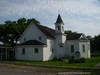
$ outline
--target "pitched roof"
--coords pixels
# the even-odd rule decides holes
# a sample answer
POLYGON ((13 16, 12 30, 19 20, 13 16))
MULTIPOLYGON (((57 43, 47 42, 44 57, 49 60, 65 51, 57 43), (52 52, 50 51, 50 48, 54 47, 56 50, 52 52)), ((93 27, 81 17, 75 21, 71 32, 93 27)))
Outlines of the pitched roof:
POLYGON ((77 34, 73 33, 71 34, 67 34, 67 40, 76 40, 80 39, 80 38, 82 34, 82 33, 77 34))
POLYGON ((41 31, 48 37, 51 38, 56 38, 54 37, 55 31, 55 30, 42 25, 36 24, 36 25, 40 30, 41 31))
POLYGON ((56 23, 63 23, 64 24, 62 19, 59 13, 57 20, 56 19, 56 23))
POLYGON ((46 45, 36 40, 29 40, 25 42, 20 44, 21 45, 46 45))

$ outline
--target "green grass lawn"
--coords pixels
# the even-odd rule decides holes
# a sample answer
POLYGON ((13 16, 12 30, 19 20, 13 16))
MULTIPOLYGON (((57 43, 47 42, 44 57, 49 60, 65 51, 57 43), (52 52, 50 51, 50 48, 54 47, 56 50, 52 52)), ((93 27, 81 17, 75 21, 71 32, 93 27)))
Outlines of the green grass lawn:
POLYGON ((72 66, 85 67, 92 67, 99 63, 100 63, 100 57, 94 57, 86 59, 85 63, 70 63, 63 61, 24 61, 16 60, 11 62, 21 62, 33 64, 45 65, 49 65, 60 66, 72 66))

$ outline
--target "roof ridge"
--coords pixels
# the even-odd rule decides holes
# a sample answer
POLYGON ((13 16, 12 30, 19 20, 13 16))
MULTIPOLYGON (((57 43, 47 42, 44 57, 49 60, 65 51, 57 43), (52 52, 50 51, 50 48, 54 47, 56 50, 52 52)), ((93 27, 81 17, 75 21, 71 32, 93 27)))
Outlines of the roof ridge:
POLYGON ((40 25, 41 24, 36 24, 36 25, 46 36, 52 38, 56 38, 54 36, 55 30, 46 26, 40 25))
POLYGON ((55 30, 49 27, 43 25, 37 24, 35 24, 46 28, 48 28, 55 31, 55 30))

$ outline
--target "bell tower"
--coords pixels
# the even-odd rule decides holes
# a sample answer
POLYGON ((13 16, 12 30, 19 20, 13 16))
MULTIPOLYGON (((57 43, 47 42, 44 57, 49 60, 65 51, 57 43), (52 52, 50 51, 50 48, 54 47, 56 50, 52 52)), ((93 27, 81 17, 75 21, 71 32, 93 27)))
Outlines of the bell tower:
POLYGON ((64 24, 62 19, 59 13, 55 24, 55 33, 65 34, 64 33, 64 24))
POLYGON ((57 58, 62 57, 64 57, 65 53, 64 55, 66 48, 65 50, 66 40, 66 34, 64 34, 64 24, 62 19, 59 13, 55 24, 55 42, 56 50, 56 54, 57 58))
POLYGON ((57 43, 61 45, 62 44, 64 44, 66 39, 66 35, 64 33, 64 24, 62 19, 59 13, 55 24, 55 31, 56 39, 57 43))

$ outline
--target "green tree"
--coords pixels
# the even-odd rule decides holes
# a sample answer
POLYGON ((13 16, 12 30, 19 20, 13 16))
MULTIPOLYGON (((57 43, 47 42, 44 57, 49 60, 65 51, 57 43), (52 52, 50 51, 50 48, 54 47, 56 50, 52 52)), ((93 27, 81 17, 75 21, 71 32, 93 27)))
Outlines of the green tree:
POLYGON ((77 34, 77 32, 74 32, 70 30, 68 30, 64 32, 66 33, 64 34, 71 34, 73 33, 77 34))
POLYGON ((8 21, 10 20, 6 21, 5 20, 5 24, 0 24, 0 40, 5 44, 13 45, 16 44, 20 36, 30 23, 31 22, 40 24, 40 22, 33 18, 32 19, 28 19, 28 20, 24 18, 21 18, 16 21, 8 21))
POLYGON ((91 43, 91 47, 92 51, 96 51, 100 52, 100 35, 95 36, 93 39, 92 37, 91 43))

